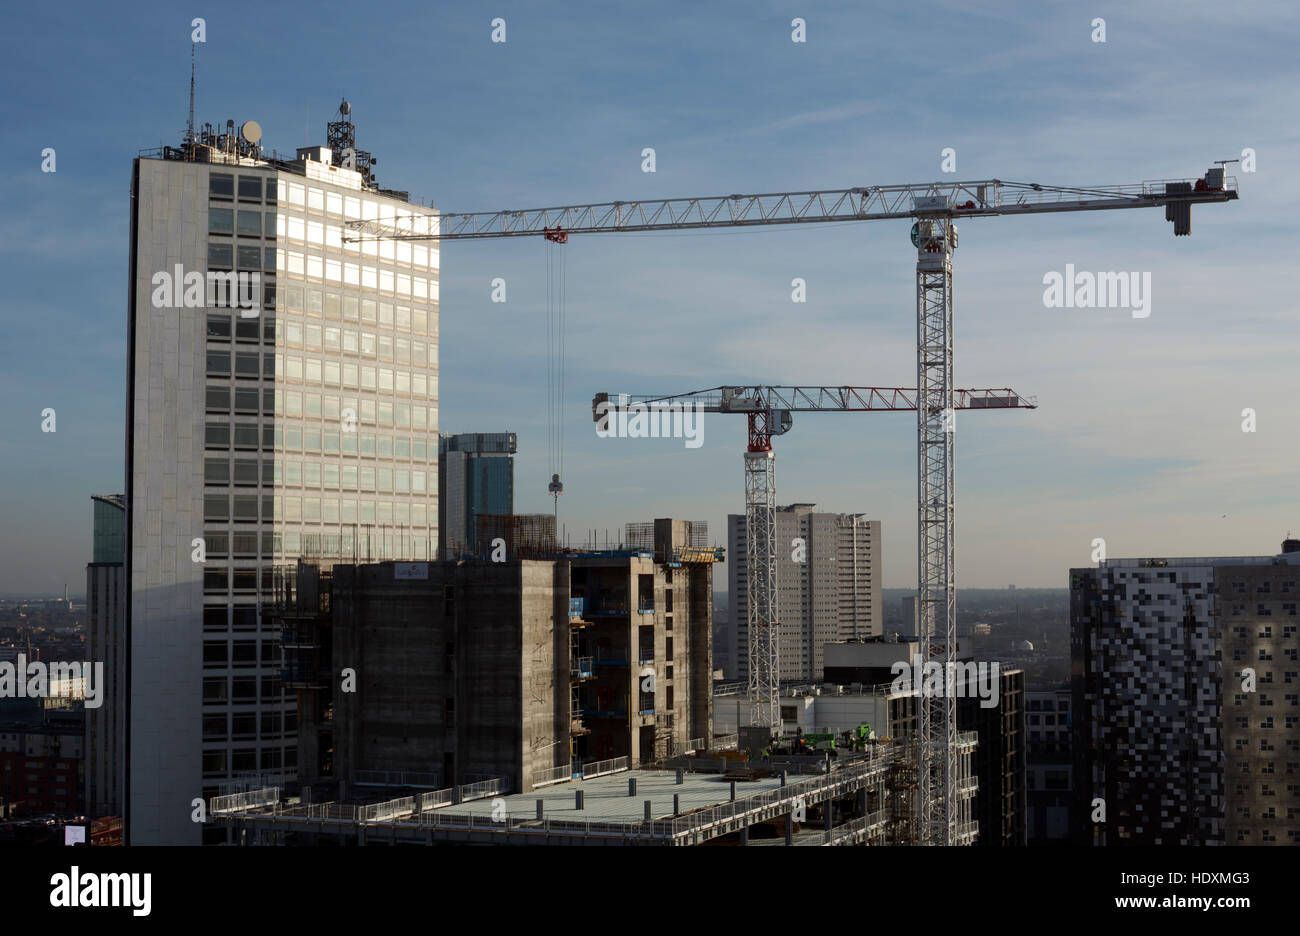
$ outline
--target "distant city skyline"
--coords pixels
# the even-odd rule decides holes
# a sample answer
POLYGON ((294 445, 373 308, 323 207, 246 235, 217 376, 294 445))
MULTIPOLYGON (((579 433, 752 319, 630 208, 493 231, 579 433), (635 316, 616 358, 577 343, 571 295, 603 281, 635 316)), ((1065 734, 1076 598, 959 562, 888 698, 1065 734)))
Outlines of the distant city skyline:
MULTIPOLYGON (((412 192, 448 211, 993 177, 1082 186, 1201 175, 1214 160, 1257 153, 1257 173, 1235 168, 1242 200, 1194 211, 1192 237, 1176 239, 1158 210, 963 222, 955 264, 957 386, 1008 386, 1039 398, 1039 410, 957 419, 957 586, 1067 588, 1069 568, 1088 564, 1097 538, 1115 555, 1269 555, 1300 523, 1291 376, 1300 344, 1290 282, 1273 274, 1298 235, 1278 222, 1300 199, 1286 174, 1297 158, 1294 48, 1300 12, 1281 2, 1232 13, 1166 4, 1107 12, 1107 42, 1090 41, 1092 12, 1010 3, 989 10, 942 2, 922 10, 873 11, 844 5, 806 12, 808 42, 792 43, 787 9, 691 10, 690 25, 665 10, 542 10, 506 2, 498 13, 416 8, 332 27, 346 7, 319 6, 309 27, 295 10, 259 7, 256 17, 212 16, 198 58, 196 117, 200 122, 257 119, 278 151, 325 142, 325 123, 343 95, 352 102, 359 144, 377 155, 380 184, 412 192), (1125 309, 1045 308, 1044 276, 1067 268, 1151 273, 1150 316, 1136 319, 1125 309), (388 49, 382 69, 330 68, 345 47, 388 49), (508 20, 508 43, 490 43, 491 14, 508 20), (942 61, 917 54, 922 36, 944 45, 942 61), (944 148, 955 149, 956 175, 941 171, 944 148), (644 147, 655 148, 656 172, 642 172, 644 147)), ((6 206, 0 264, 10 285, 0 468, 0 593, 75 595, 91 553, 90 494, 123 489, 130 158, 143 148, 180 141, 188 102, 190 18, 158 3, 122 11, 77 3, 25 13, 2 40, 13 75, 37 76, 10 105, 11 146, 0 157, 6 206), (57 151, 57 172, 41 173, 42 150, 57 151), (40 431, 45 409, 57 411, 57 432, 40 431)), ((594 392, 679 392, 734 382, 915 385, 914 283, 906 223, 872 223, 688 234, 573 237, 569 244, 565 489, 558 524, 572 541, 654 516, 707 520, 720 543, 728 514, 742 510, 743 425, 706 417, 703 446, 685 451, 679 439, 597 439, 589 403, 594 392), (791 302, 793 279, 806 281, 806 303, 791 302)), ((547 513, 545 243, 521 239, 443 245, 440 430, 455 433, 502 426, 517 434, 515 510, 547 513), (508 284, 508 302, 491 301, 496 277, 508 284)), ((777 500, 880 518, 884 586, 906 588, 916 579, 915 417, 881 413, 867 421, 800 415, 791 433, 775 439, 777 500)))

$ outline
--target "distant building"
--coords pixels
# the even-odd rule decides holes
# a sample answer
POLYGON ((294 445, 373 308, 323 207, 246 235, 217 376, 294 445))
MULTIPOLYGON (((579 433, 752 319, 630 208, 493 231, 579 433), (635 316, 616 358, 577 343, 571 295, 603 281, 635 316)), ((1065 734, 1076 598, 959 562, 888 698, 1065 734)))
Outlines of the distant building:
POLYGON ((0 722, 0 813, 5 819, 42 813, 77 814, 82 804, 81 776, 83 765, 85 728, 80 724, 60 724, 48 722, 0 722))
POLYGON ((476 517, 480 515, 508 515, 514 513, 514 456, 517 451, 516 433, 498 433, 444 434, 439 437, 439 557, 445 559, 479 554, 476 517))
POLYGON ((1300 598, 1300 543, 1288 541, 1280 555, 1226 558, 1110 559, 1095 568, 1071 569, 1072 685, 1075 802, 1106 801, 1106 823, 1093 823, 1089 812, 1079 808, 1073 818, 1075 839, 1096 844, 1300 844, 1300 810, 1294 806, 1300 769, 1300 643, 1295 612, 1300 598))
MULTIPOLYGON (((813 504, 796 504, 776 509, 778 652, 781 680, 816 682, 823 668, 822 650, 826 643, 877 636, 883 632, 880 523, 861 514, 816 513, 813 504)), ((728 516, 729 592, 736 645, 737 676, 743 681, 748 678, 748 579, 745 561, 745 516, 728 516)))
POLYGON ((917 607, 916 596, 908 596, 901 599, 902 609, 902 629, 899 633, 905 637, 920 637, 919 614, 917 607))
POLYGON ((1071 814, 1076 807, 1072 781, 1071 692, 1068 685, 1057 689, 1030 690, 1026 692, 1028 839, 1030 845, 1067 844, 1070 838, 1071 814))
POLYGON ((93 559, 86 569, 86 603, 89 661, 104 663, 104 684, 100 687, 101 705, 85 710, 85 811, 89 817, 122 816, 126 765, 124 732, 127 715, 125 704, 126 646, 124 572, 126 534, 126 505, 124 495, 98 495, 92 497, 93 517, 93 559))
POLYGON ((979 741, 974 757, 973 773, 978 779, 979 786, 974 805, 974 817, 979 822, 980 834, 977 845, 1014 847, 1027 845, 1027 793, 1024 670, 1004 668, 998 672, 997 705, 985 706, 980 698, 969 692, 957 700, 958 730, 975 732, 979 741))

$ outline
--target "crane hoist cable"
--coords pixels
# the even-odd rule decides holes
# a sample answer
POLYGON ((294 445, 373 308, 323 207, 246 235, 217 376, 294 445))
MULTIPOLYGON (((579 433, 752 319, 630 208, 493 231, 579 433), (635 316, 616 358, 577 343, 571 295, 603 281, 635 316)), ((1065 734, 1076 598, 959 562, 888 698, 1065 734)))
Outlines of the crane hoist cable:
POLYGON ((555 515, 558 523, 558 497, 564 492, 561 477, 563 473, 566 362, 566 253, 561 247, 567 243, 568 234, 558 228, 546 231, 547 252, 548 436, 548 471, 552 474, 547 491, 553 498, 555 515))

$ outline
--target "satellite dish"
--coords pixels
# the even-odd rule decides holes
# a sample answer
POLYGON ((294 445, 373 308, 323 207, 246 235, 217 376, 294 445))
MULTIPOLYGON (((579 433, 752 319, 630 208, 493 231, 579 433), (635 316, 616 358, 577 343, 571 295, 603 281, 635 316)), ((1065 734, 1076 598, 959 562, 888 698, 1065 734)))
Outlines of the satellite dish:
POLYGON ((346 116, 350 114, 351 108, 350 103, 343 99, 340 105, 339 110, 342 115, 346 116))
POLYGON ((262 129, 259 123, 251 120, 245 122, 241 125, 240 132, 242 138, 250 144, 255 144, 259 143, 262 137, 262 129))

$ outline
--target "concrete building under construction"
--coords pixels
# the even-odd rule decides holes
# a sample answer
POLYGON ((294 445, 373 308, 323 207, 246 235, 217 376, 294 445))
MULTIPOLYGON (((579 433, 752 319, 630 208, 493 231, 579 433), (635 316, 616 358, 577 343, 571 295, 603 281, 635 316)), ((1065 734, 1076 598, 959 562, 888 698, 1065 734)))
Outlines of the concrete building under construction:
POLYGON ((557 553, 550 558, 463 559, 456 561, 333 566, 328 572, 304 563, 280 586, 275 617, 282 634, 285 685, 299 692, 300 785, 354 790, 360 786, 391 783, 430 789, 501 778, 510 790, 528 790, 536 778, 566 777, 585 763, 625 758, 634 765, 678 755, 711 736, 711 638, 712 568, 719 551, 692 547, 690 523, 659 519, 654 548, 557 553))

